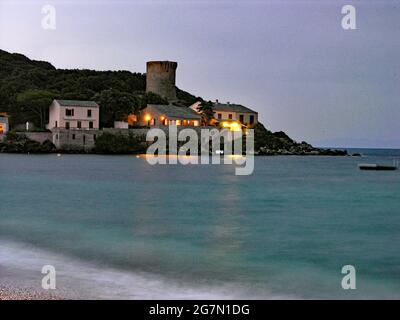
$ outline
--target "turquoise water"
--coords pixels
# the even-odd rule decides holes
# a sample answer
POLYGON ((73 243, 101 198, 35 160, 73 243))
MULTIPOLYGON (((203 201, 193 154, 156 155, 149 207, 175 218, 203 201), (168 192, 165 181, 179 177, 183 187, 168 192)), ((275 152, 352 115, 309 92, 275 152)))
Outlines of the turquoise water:
POLYGON ((250 176, 235 176, 233 165, 150 166, 144 159, 131 156, 65 155, 18 155, 0 154, 0 283, 15 283, 32 287, 40 284, 40 267, 46 264, 54 264, 59 275, 57 289, 65 295, 80 298, 343 298, 400 298, 400 172, 364 172, 357 169, 359 162, 391 163, 398 151, 375 152, 363 150, 367 157, 256 157, 254 174, 250 176), (342 267, 350 264, 356 268, 357 290, 341 289, 342 267))

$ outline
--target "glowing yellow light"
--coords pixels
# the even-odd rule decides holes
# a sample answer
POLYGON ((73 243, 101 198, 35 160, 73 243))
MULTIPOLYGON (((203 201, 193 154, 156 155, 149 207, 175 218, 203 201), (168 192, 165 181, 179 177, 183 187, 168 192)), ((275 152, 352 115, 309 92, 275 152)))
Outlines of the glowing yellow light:
POLYGON ((150 115, 146 115, 145 118, 146 121, 150 121, 151 118, 150 115))
POLYGON ((163 117, 162 115, 160 119, 163 121, 165 119, 164 115, 163 117))
POLYGON ((199 124, 199 122, 198 121, 194 121, 194 126, 198 126, 199 124))
POLYGON ((225 121, 221 123, 221 126, 224 128, 228 128, 232 131, 237 131, 241 130, 241 125, 237 122, 229 122, 225 121))
POLYGON ((228 122, 223 122, 222 125, 224 127, 226 128, 231 126, 230 125, 228 122))

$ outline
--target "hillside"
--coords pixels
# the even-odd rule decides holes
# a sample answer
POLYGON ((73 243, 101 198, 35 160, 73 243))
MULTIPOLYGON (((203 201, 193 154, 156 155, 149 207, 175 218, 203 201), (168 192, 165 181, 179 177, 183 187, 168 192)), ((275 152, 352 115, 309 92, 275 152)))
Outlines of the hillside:
MULTIPOLYGON (((134 73, 127 71, 105 71, 83 70, 74 69, 70 70, 56 68, 48 62, 31 60, 22 54, 12 54, 0 49, 0 112, 7 112, 10 116, 11 126, 30 121, 40 128, 44 128, 47 117, 48 107, 53 99, 94 100, 102 106, 100 110, 101 126, 112 127, 115 120, 124 119, 130 113, 140 110, 149 103, 160 104, 169 104, 166 100, 155 94, 145 92, 146 82, 146 75, 141 73, 134 73)), ((334 155, 341 155, 346 153, 339 151, 322 150, 314 148, 305 142, 297 143, 281 131, 273 133, 259 123, 255 128, 255 147, 256 153, 265 155, 286 154, 296 154, 305 155, 309 154, 334 155)), ((177 88, 178 105, 188 106, 202 99, 177 88)))
MULTIPOLYGON (((112 125, 114 119, 110 115, 121 117, 130 112, 136 111, 150 103, 167 103, 164 99, 154 94, 145 94, 146 80, 145 74, 126 71, 100 71, 71 69, 73 70, 57 69, 48 62, 31 60, 23 55, 19 54, 12 54, 0 49, 0 111, 9 113, 13 124, 23 123, 28 120, 40 127, 40 118, 37 113, 25 107, 29 102, 29 97, 38 96, 45 97, 44 105, 54 98, 63 99, 86 100, 95 100, 100 103, 102 98, 110 96, 120 98, 125 101, 129 101, 129 109, 126 109, 126 105, 120 106, 113 106, 113 110, 102 109, 103 125, 112 125)), ((180 104, 188 106, 196 101, 196 97, 185 91, 178 89, 177 94, 180 104)))

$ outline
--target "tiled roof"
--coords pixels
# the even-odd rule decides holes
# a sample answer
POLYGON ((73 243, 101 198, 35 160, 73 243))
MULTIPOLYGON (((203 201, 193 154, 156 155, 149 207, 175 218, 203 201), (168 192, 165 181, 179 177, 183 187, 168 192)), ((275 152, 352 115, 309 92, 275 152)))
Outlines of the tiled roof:
POLYGON ((248 113, 258 113, 242 105, 236 104, 228 104, 214 103, 213 106, 214 112, 220 111, 223 112, 229 112, 248 113))
POLYGON ((183 119, 193 119, 197 120, 201 119, 201 116, 193 110, 187 107, 182 107, 171 105, 161 105, 149 104, 148 107, 152 108, 163 114, 168 118, 183 119))
POLYGON ((71 100, 70 100, 54 100, 56 101, 62 106, 87 107, 99 108, 99 106, 96 102, 92 101, 71 100))

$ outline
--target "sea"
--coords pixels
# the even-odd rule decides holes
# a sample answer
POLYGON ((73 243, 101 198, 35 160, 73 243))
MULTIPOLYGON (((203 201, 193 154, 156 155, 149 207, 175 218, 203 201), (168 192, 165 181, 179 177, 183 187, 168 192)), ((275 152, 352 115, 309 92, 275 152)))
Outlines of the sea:
POLYGON ((357 168, 360 163, 392 164, 393 160, 400 159, 400 150, 376 149, 350 149, 349 153, 361 153, 362 157, 281 156, 255 157, 253 175, 235 176, 235 165, 150 165, 144 157, 133 155, 124 156, 55 154, 46 155, 0 154, 0 285, 42 290, 42 267, 49 265, 56 269, 56 296, 76 299, 400 299, 400 171, 362 171, 357 168), (352 279, 354 286, 348 290, 343 284, 346 273, 343 268, 349 265, 353 267, 352 279))

